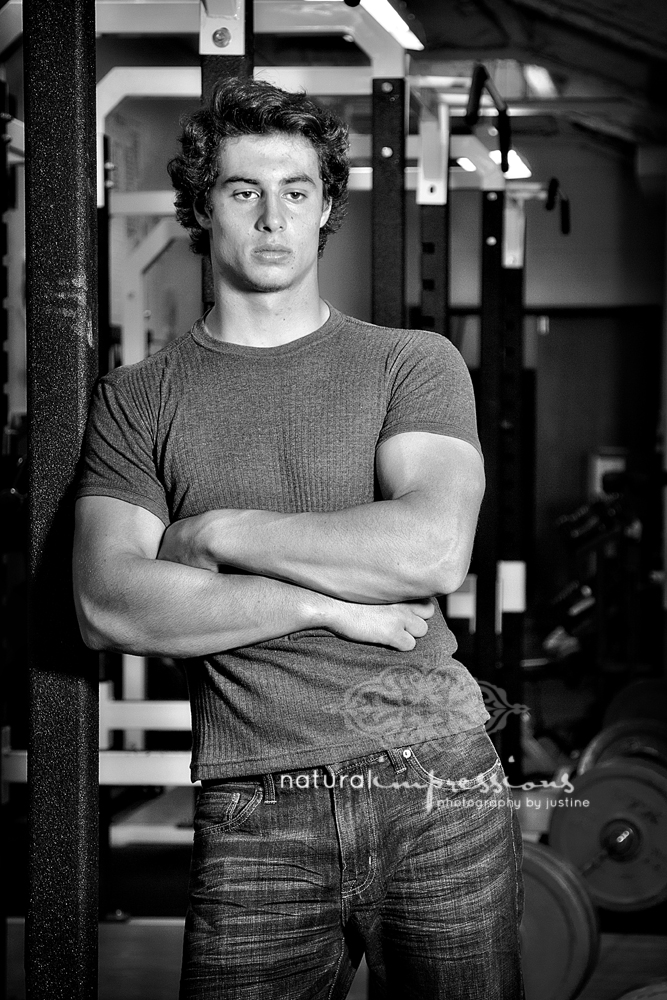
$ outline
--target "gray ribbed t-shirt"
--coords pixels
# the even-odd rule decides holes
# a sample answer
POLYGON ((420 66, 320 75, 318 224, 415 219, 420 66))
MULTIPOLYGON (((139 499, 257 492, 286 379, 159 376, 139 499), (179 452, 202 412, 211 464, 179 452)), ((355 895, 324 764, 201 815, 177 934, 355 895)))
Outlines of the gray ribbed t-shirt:
MULTIPOLYGON (((426 431, 462 439, 479 448, 469 372, 449 340, 430 332, 381 328, 346 316, 333 309, 325 325, 309 335, 273 348, 255 348, 212 340, 202 321, 157 354, 133 366, 118 368, 99 381, 92 401, 78 495, 108 495, 148 509, 166 524, 217 508, 267 509, 286 513, 335 511, 378 500, 374 454, 380 442, 399 432, 426 431)), ((488 719, 477 683, 453 655, 457 645, 438 608, 426 634, 409 653, 347 640, 322 629, 313 629, 186 662, 193 726, 192 778, 198 780, 307 767, 348 759, 382 748, 397 747, 473 728, 488 719)))

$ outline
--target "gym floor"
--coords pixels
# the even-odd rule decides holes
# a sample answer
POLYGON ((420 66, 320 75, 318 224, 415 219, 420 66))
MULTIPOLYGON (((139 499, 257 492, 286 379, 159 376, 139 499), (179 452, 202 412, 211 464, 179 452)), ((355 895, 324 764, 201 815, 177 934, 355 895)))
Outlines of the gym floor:
MULTIPOLYGON (((131 919, 103 921, 100 925, 100 1000, 177 1000, 181 945, 190 849, 187 844, 128 844, 112 848, 107 876, 106 908, 110 913, 117 909, 131 919)), ((599 959, 590 980, 578 1000, 616 1000, 629 990, 667 977, 667 905, 634 914, 600 913, 601 938, 599 959)), ((19 881, 10 892, 10 912, 17 914, 9 919, 7 949, 8 963, 7 1000, 23 1000, 25 993, 23 970, 23 888, 19 881)), ((366 1000, 366 974, 363 964, 353 985, 349 1000, 366 1000)))
MULTIPOLYGON (((100 925, 100 1000, 177 1000, 183 920, 176 918, 138 918, 125 923, 104 923, 100 925)), ((667 939, 654 935, 603 934, 601 938, 600 958, 591 978, 577 1000, 615 1000, 630 990, 667 977, 667 939)), ((25 990, 23 975, 23 919, 11 918, 8 928, 8 1000, 24 1000, 25 990)), ((366 1000, 366 971, 362 963, 349 996, 349 1000, 366 1000)))

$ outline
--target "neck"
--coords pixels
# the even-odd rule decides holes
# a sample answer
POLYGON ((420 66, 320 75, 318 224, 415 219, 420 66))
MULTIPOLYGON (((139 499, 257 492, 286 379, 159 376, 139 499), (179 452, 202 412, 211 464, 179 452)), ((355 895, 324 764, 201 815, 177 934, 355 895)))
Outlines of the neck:
POLYGON ((325 323, 329 314, 328 305, 320 298, 318 289, 316 285, 314 290, 306 294, 293 289, 276 292, 241 292, 235 289, 217 287, 215 305, 206 318, 206 326, 210 335, 216 339, 230 343, 256 347, 273 347, 298 339, 315 331, 325 323))

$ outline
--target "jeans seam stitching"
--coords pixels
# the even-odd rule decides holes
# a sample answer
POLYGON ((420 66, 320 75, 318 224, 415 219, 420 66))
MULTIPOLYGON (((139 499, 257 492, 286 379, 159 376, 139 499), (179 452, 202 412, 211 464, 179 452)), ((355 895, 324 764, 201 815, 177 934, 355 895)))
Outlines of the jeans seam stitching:
POLYGON ((377 832, 376 828, 373 804, 368 793, 367 785, 365 783, 364 788, 370 823, 371 836, 368 872, 366 877, 361 885, 356 886, 350 890, 345 890, 341 881, 341 899, 343 903, 366 890, 371 885, 375 878, 376 870, 376 865, 374 859, 377 852, 377 832))
POLYGON ((339 973, 342 965, 345 947, 345 942, 341 939, 341 948, 333 978, 327 997, 327 1000, 332 1000, 334 990, 337 985, 339 973))
POLYGON ((256 790, 251 800, 246 804, 238 815, 230 820, 226 820, 218 824, 206 826, 203 830, 195 830, 195 836, 199 836, 214 832, 226 832, 234 830, 253 814, 261 803, 263 796, 263 791, 260 785, 256 790))

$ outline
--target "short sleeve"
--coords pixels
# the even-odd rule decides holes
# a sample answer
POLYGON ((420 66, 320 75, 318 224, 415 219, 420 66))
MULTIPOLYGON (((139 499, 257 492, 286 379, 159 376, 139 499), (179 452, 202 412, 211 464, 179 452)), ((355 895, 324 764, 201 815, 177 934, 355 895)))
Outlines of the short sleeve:
POLYGON ((390 393, 386 415, 377 444, 396 434, 411 431, 421 431, 459 438, 473 445, 481 456, 481 450, 477 428, 474 395, 470 375, 462 356, 446 337, 424 331, 411 331, 406 339, 399 347, 390 364, 390 393))
POLYGON ((165 490, 157 470, 154 424, 149 403, 136 386, 129 392, 112 380, 102 379, 97 384, 91 403, 85 436, 77 497, 90 496, 108 496, 140 506, 155 514, 167 526, 170 522, 165 490))

